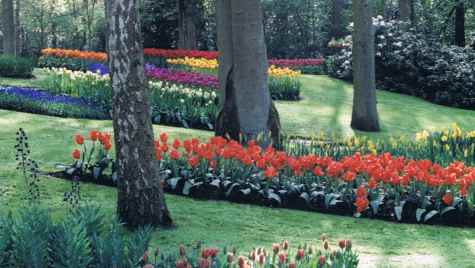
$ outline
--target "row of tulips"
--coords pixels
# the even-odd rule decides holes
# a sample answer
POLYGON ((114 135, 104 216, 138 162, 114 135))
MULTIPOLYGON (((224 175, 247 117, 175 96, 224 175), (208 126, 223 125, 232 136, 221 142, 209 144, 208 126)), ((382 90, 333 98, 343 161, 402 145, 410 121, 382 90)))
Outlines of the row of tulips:
MULTIPOLYGON (((193 71, 199 71, 203 69, 214 72, 219 68, 219 64, 217 59, 193 58, 186 57, 184 58, 177 58, 167 59, 168 65, 185 67, 185 69, 193 71)), ((306 62, 315 62, 310 60, 306 61, 292 60, 270 60, 270 62, 274 62, 279 64, 270 64, 268 71, 269 76, 274 78, 285 77, 296 78, 300 76, 300 72, 291 69, 288 67, 292 67, 291 63, 294 62, 297 64, 293 67, 300 66, 307 66, 305 65, 298 65, 299 63, 303 64, 306 62)), ((320 60, 315 61, 320 63, 315 65, 321 65, 320 60)))
MULTIPOLYGON (((215 116, 217 112, 217 95, 215 91, 206 87, 189 86, 176 83, 169 83, 165 81, 150 81, 149 86, 151 95, 152 115, 153 122, 157 123, 203 129, 212 129, 215 121, 215 116)), ((71 71, 63 68, 47 70, 47 74, 42 81, 42 88, 48 91, 55 96, 66 96, 80 100, 85 100, 89 103, 93 103, 103 114, 98 119, 110 118, 110 113, 112 106, 112 90, 109 76, 91 72, 71 71)))
MULTIPOLYGON (((150 62, 164 66, 165 61, 171 64, 177 64, 174 60, 182 61, 186 58, 193 59, 187 61, 193 61, 198 64, 203 68, 203 66, 213 69, 217 68, 217 61, 219 53, 215 51, 184 50, 182 49, 167 49, 145 48, 144 55, 150 62), (164 59, 163 61, 158 59, 164 59)), ((104 64, 107 60, 107 54, 103 52, 87 51, 50 48, 46 48, 41 51, 40 65, 44 67, 67 67, 63 64, 75 66, 79 68, 82 64, 69 61, 67 59, 74 59, 88 62, 93 61, 104 64)), ((321 74, 324 70, 324 59, 269 59, 269 65, 273 65, 280 68, 289 68, 295 71, 301 71, 308 74, 321 74)))
MULTIPOLYGON (((218 53, 214 51, 183 50, 181 49, 167 49, 145 48, 144 51, 144 55, 147 56, 169 58, 178 58, 189 57, 196 58, 217 59, 218 53)), ((41 51, 41 56, 49 56, 61 58, 71 58, 89 60, 94 60, 100 62, 105 62, 107 59, 107 53, 91 51, 75 50, 52 48, 46 48, 41 51)))
POLYGON ((336 246, 331 246, 326 236, 322 235, 319 247, 312 244, 299 245, 296 249, 292 249, 289 245, 289 241, 285 240, 280 243, 273 243, 270 250, 263 248, 254 248, 247 254, 241 254, 234 248, 228 248, 226 247, 222 250, 210 247, 203 247, 199 244, 191 252, 182 245, 180 245, 177 252, 167 257, 161 252, 160 248, 155 249, 153 253, 145 252, 141 259, 141 264, 145 268, 230 268, 272 267, 279 268, 305 268, 309 267, 324 268, 358 268, 359 260, 358 254, 353 251, 351 240, 340 240, 336 246))
POLYGON ((363 154, 380 154, 386 152, 399 156, 417 160, 428 159, 435 163, 446 166, 455 161, 461 161, 468 165, 475 165, 475 131, 463 131, 457 123, 453 123, 451 127, 440 131, 430 132, 426 130, 420 132, 413 136, 407 136, 391 137, 387 139, 374 139, 364 136, 356 136, 342 139, 336 136, 327 135, 324 133, 309 137, 288 137, 289 142, 284 143, 285 150, 292 155, 298 155, 315 154, 323 156, 329 156, 338 159, 359 152, 363 154))
MULTIPOLYGON (((146 64, 145 69, 146 75, 150 78, 171 83, 182 84, 194 87, 204 87, 217 90, 219 87, 219 81, 216 75, 198 72, 194 72, 172 69, 160 68, 150 64, 146 64)), ((284 75, 282 69, 277 70, 272 68, 270 70, 276 75, 269 78, 269 90, 272 98, 276 100, 298 100, 300 97, 301 84, 299 80, 290 76, 284 75)))
MULTIPOLYGON (((156 143, 155 149, 166 179, 165 190, 171 193, 206 199, 219 199, 279 207, 304 209, 348 215, 373 217, 408 222, 459 224, 475 224, 474 210, 475 196, 475 168, 467 166, 460 162, 454 162, 445 167, 427 160, 415 160, 393 156, 388 153, 377 155, 356 153, 338 160, 311 154, 298 157, 291 156, 284 152, 268 148, 264 150, 252 141, 246 147, 234 141, 228 141, 220 137, 214 137, 204 144, 197 139, 180 141, 176 139, 170 143, 166 134, 162 133, 156 143)), ((75 163, 66 169, 69 176, 80 174, 84 180, 88 180, 107 185, 115 185, 114 176, 92 176, 80 168, 81 157, 76 150, 75 163)))

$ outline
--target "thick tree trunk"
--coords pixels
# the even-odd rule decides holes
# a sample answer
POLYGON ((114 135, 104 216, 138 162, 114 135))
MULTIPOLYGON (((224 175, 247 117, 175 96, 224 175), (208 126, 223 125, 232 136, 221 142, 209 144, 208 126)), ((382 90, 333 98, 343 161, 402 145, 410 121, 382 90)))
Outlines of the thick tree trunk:
POLYGON ((262 137, 261 145, 265 147, 272 141, 275 147, 280 144, 280 124, 278 112, 272 102, 268 86, 268 66, 266 44, 265 45, 262 17, 263 16, 259 0, 217 0, 218 47, 220 52, 219 60, 220 100, 220 110, 217 121, 216 134, 238 140, 242 137, 246 140, 256 139, 262 137))
POLYGON ((178 18, 178 31, 179 33, 178 48, 185 49, 197 49, 197 32, 198 24, 200 13, 197 0, 177 0, 178 18))
POLYGON ((406 21, 410 21, 412 17, 411 13, 412 9, 412 0, 399 0, 399 14, 400 20, 406 21))
POLYGON ((14 11, 13 0, 2 0, 2 16, 3 40, 3 51, 5 54, 14 55, 16 54, 16 41, 15 30, 14 11))
POLYGON ((354 94, 352 118, 351 126, 355 129, 365 131, 380 131, 376 102, 375 77, 375 64, 374 31, 372 21, 372 13, 371 0, 360 0, 353 2, 353 19, 354 23, 353 40, 353 65, 354 87, 354 94))
POLYGON ((145 80, 143 51, 138 9, 138 0, 111 0, 108 4, 107 19, 109 31, 108 51, 113 91, 113 122, 119 183, 118 184, 118 213, 119 219, 132 228, 144 225, 168 225, 172 223, 165 201, 159 173, 159 169, 154 150, 154 136, 151 119, 150 108, 150 94, 145 80))
POLYGON ((455 12, 455 44, 456 46, 465 47, 466 43, 465 36, 465 7, 463 2, 460 2, 457 6, 455 12))
POLYGON ((344 32, 343 17, 343 12, 345 5, 345 0, 334 0, 333 2, 332 0, 331 13, 331 20, 330 37, 338 39, 344 36, 344 32))

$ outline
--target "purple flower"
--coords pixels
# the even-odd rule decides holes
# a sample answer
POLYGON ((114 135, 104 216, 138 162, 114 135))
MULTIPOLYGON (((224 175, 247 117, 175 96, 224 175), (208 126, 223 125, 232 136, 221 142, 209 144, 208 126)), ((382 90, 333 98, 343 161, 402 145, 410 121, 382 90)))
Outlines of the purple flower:
POLYGON ((219 87, 219 83, 218 79, 214 76, 200 73, 190 72, 169 69, 154 67, 156 66, 149 64, 145 64, 145 71, 147 76, 154 79, 175 83, 184 84, 192 86, 206 87, 216 89, 219 87))

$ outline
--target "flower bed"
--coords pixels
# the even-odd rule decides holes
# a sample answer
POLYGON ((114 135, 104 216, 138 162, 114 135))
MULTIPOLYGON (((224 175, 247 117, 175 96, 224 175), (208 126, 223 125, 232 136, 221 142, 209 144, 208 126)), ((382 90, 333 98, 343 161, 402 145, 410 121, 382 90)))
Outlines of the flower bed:
POLYGON ((270 65, 274 65, 283 68, 289 68, 293 70, 299 71, 304 74, 309 74, 318 75, 325 74, 325 67, 324 69, 325 59, 270 59, 269 62, 270 65))
MULTIPOLYGON (((154 123, 158 123, 179 126, 202 129, 213 129, 215 121, 215 115, 217 111, 217 97, 215 91, 210 89, 198 87, 188 87, 188 86, 157 81, 155 82, 151 81, 149 85, 151 89, 152 118, 154 123)), ((94 104, 104 112, 102 118, 110 118, 110 112, 112 108, 112 92, 109 76, 88 72, 72 71, 65 69, 49 69, 47 78, 44 79, 42 87, 55 95, 64 95, 84 99, 94 104)))
MULTIPOLYGON (((156 143, 156 153, 164 173, 166 192, 203 199, 218 199, 276 207, 292 208, 344 215, 360 216, 404 222, 464 225, 475 225, 474 209, 475 193, 475 168, 466 166, 461 162, 453 162, 445 168, 428 160, 413 160, 402 157, 394 157, 387 153, 376 155, 362 155, 358 153, 336 160, 329 157, 310 155, 294 157, 270 148, 263 150, 251 141, 247 149, 236 142, 217 137, 212 138, 206 143, 202 143, 195 139, 169 142, 166 134, 162 133, 156 143)), ((85 165, 81 157, 88 154, 83 139, 78 143, 82 151, 73 152, 74 164, 64 167, 65 171, 54 175, 67 178, 78 176, 83 180, 108 185, 115 185, 117 179, 110 167, 102 167, 100 173, 84 166, 93 167, 102 162, 103 156, 85 165)), ((97 146, 105 146, 105 142, 97 138, 90 141, 97 146)))
POLYGON ((375 140, 364 136, 348 138, 336 141, 334 137, 328 137, 322 133, 320 135, 312 137, 286 137, 290 142, 284 143, 285 151, 293 155, 300 155, 313 154, 332 157, 336 159, 341 159, 342 157, 352 155, 358 152, 365 154, 381 154, 385 152, 389 152, 393 155, 419 160, 428 159, 435 163, 446 166, 453 162, 458 161, 464 162, 465 164, 475 166, 475 130, 471 131, 464 131, 455 123, 449 128, 435 132, 422 131, 411 137, 403 136, 380 140, 375 140), (321 142, 326 140, 330 142, 321 142))
POLYGON ((54 218, 51 211, 42 206, 35 204, 30 204, 15 212, 0 214, 0 266, 5 267, 118 267, 171 268, 188 268, 237 267, 241 268, 256 267, 278 267, 287 268, 306 267, 327 268, 334 267, 357 268, 359 261, 358 255, 354 250, 351 240, 341 240, 336 244, 331 244, 323 234, 320 246, 308 244, 294 248, 290 248, 288 240, 272 244, 270 251, 263 248, 254 248, 249 251, 249 255, 243 256, 241 252, 232 247, 220 249, 211 247, 205 247, 199 243, 192 242, 193 248, 186 248, 182 245, 172 248, 152 248, 150 244, 154 230, 148 226, 133 232, 125 232, 119 222, 115 219, 109 219, 99 207, 90 204, 71 207, 66 203, 68 210, 65 216, 58 219, 54 218))
MULTIPOLYGON (((184 84, 190 86, 207 87, 215 90, 219 88, 219 83, 218 78, 214 75, 201 73, 155 67, 154 65, 148 64, 145 67, 146 74, 149 78, 180 84, 184 84)), ((269 78, 269 90, 272 98, 276 100, 298 100, 300 97, 300 92, 301 84, 299 80, 279 74, 278 71, 274 71, 276 75, 269 78)))
POLYGON ((65 95, 55 95, 43 90, 37 89, 17 87, 0 87, 0 108, 10 110, 33 113, 58 116, 63 117, 90 118, 91 119, 107 119, 109 118, 106 112, 86 99, 73 97, 65 95))

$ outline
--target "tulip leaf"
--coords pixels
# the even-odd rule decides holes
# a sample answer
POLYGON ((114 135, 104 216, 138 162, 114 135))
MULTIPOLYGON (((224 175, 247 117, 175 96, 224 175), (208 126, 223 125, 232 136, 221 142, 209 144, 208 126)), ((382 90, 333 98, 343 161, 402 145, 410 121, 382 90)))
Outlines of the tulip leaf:
POLYGON ((177 186, 178 182, 181 178, 179 177, 175 177, 170 179, 166 182, 171 186, 172 191, 173 190, 175 190, 177 186))
POLYGON ((439 213, 435 210, 433 210, 431 211, 425 215, 424 220, 424 222, 427 222, 428 221, 438 214, 439 213))
POLYGON ((190 195, 190 190, 193 185, 190 181, 187 180, 184 185, 182 192, 183 195, 188 196, 190 195))
POLYGON ((72 175, 76 170, 76 168, 74 167, 70 167, 72 168, 69 168, 65 170, 66 174, 72 175))
POLYGON ((325 197, 325 204, 326 208, 329 208, 330 205, 332 205, 332 201, 340 196, 334 193, 329 193, 331 194, 326 194, 325 197))
POLYGON ((397 220, 400 221, 402 220, 402 216, 403 206, 398 206, 394 207, 394 209, 395 215, 397 220))
POLYGON ((452 206, 448 206, 450 207, 444 207, 446 208, 442 209, 440 214, 442 215, 442 216, 448 212, 455 210, 456 208, 452 206))
POLYGON ((426 209, 418 208, 416 211, 416 216, 417 222, 420 222, 422 218, 422 215, 427 211, 426 209))

